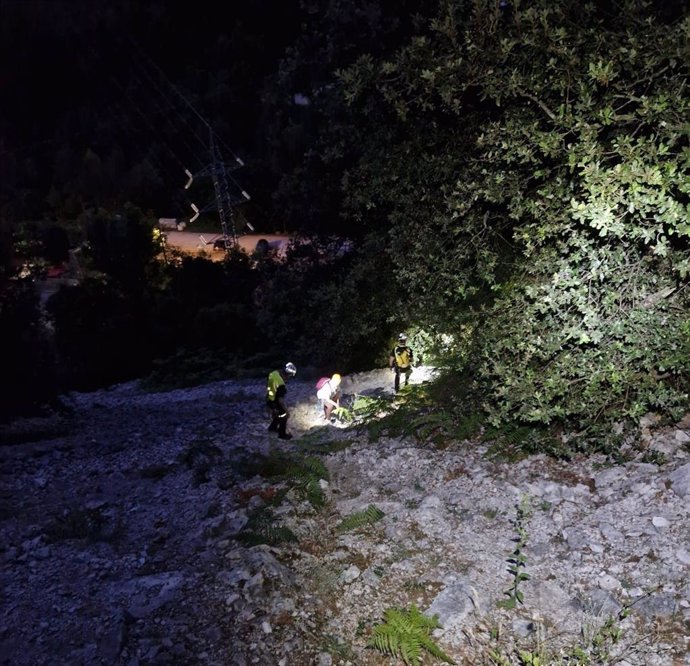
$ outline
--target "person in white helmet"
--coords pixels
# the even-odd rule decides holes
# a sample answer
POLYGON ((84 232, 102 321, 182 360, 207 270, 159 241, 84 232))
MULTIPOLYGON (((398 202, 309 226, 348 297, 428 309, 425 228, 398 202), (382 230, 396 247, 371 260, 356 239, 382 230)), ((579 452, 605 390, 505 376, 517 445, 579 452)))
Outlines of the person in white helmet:
POLYGON ((400 387, 400 377, 402 373, 405 377, 404 385, 408 385, 410 376, 412 372, 413 355, 413 351, 407 344, 407 337, 403 332, 398 337, 396 346, 392 350, 389 357, 389 367, 393 369, 395 373, 394 388, 397 393, 400 387))
POLYGON ((266 403, 271 413, 271 422, 268 428, 269 432, 278 432, 279 438, 288 440, 292 438, 292 434, 287 431, 287 424, 289 417, 289 413, 285 401, 287 390, 286 380, 296 375, 296 368, 293 363, 289 362, 283 368, 273 371, 268 375, 267 386, 266 403))

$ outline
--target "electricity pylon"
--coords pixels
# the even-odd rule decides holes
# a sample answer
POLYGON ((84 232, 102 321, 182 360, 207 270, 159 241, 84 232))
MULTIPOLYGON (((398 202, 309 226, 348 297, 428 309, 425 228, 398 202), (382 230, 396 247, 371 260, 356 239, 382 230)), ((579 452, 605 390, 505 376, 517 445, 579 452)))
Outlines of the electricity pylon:
MULTIPOLYGON (((189 190, 195 178, 208 176, 212 179, 216 202, 211 202, 200 208, 194 202, 189 201, 194 214, 188 220, 191 224, 202 213, 215 209, 219 216, 225 250, 237 245, 237 233, 234 222, 233 206, 244 200, 249 200, 250 196, 234 182, 234 190, 240 194, 232 197, 229 183, 229 171, 244 165, 242 160, 233 153, 216 134, 210 124, 194 106, 191 102, 168 78, 156 63, 151 59, 131 36, 125 35, 135 51, 139 54, 139 66, 142 62, 147 63, 157 76, 149 75, 148 68, 138 66, 136 72, 142 71, 148 80, 150 89, 156 91, 165 99, 164 114, 166 121, 170 122, 174 104, 170 102, 168 91, 172 91, 191 111, 208 131, 208 147, 200 136, 192 129, 191 136, 198 141, 210 157, 210 163, 195 174, 185 167, 183 161, 171 150, 188 179, 183 189, 189 190), (233 154, 234 163, 229 164, 224 161, 220 148, 222 143, 229 153, 233 154)), ((205 154, 200 159, 196 150, 192 149, 186 159, 196 158, 195 164, 203 164, 207 158, 205 154)), ((176 117, 190 127, 179 111, 176 117)), ((247 222, 248 227, 253 230, 252 226, 247 222)), ((142 113, 143 118, 148 117, 142 113)))
POLYGON ((237 232, 234 220, 233 207, 243 200, 249 200, 250 196, 244 190, 240 190, 241 196, 232 196, 229 185, 229 171, 236 169, 244 165, 240 157, 235 157, 234 162, 226 163, 222 156, 218 138, 210 125, 206 123, 209 133, 209 145, 210 163, 195 175, 186 169, 188 180, 184 188, 189 190, 195 178, 208 177, 212 178, 215 196, 215 202, 211 202, 201 209, 192 202, 191 207, 195 214, 189 219, 190 223, 197 219, 201 213, 216 209, 220 219, 223 241, 226 252, 237 245, 237 232))

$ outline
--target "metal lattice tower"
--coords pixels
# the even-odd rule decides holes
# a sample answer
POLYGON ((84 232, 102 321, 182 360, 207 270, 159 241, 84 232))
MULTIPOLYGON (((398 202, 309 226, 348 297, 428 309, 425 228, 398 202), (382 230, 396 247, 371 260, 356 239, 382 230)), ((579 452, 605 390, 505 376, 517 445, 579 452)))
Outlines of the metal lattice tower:
POLYGON ((230 245, 237 246, 237 236, 235 227, 226 169, 225 163, 220 152, 220 148, 212 130, 210 128, 209 135, 209 143, 212 161, 211 166, 214 188, 225 248, 226 252, 230 249, 230 245), (230 228, 228 228, 228 217, 230 222, 230 228))
MULTIPOLYGON (((212 179, 216 200, 200 208, 190 200, 189 203, 194 213, 188 220, 191 224, 200 214, 214 209, 218 211, 224 245, 226 252, 238 244, 237 234, 234 223, 233 206, 246 200, 250 200, 250 196, 228 174, 232 170, 245 165, 214 131, 211 125, 189 100, 168 78, 160 68, 130 36, 127 41, 139 55, 140 61, 136 64, 148 63, 150 69, 154 71, 155 75, 146 75, 149 88, 156 91, 166 100, 165 111, 168 121, 173 104, 168 102, 168 92, 172 91, 196 117, 208 131, 208 147, 203 140, 192 128, 191 133, 208 154, 211 162, 195 175, 183 166, 184 162, 178 158, 178 162, 183 169, 188 179, 183 189, 189 190, 195 178, 206 176, 212 179), (234 161, 229 164, 225 162, 221 153, 221 143, 228 153, 232 154, 234 161), (233 180, 233 189, 229 184, 229 180, 233 180), (232 196, 233 190, 236 194, 232 196)), ((203 164, 206 160, 206 155, 195 162, 203 164)), ((178 113, 179 118, 189 127, 187 121, 178 113)), ((137 71, 146 72, 146 68, 138 67, 137 71)), ((246 226, 253 230, 252 226, 247 221, 246 226)), ((193 149, 187 159, 194 154, 193 149)))
POLYGON ((184 189, 189 189, 195 177, 210 177, 213 183, 215 196, 215 205, 211 203, 201 209, 192 204, 195 215, 190 219, 191 223, 203 212, 216 209, 220 219, 223 241, 226 252, 238 244, 237 233, 234 220, 233 207, 243 200, 250 200, 249 196, 243 189, 240 196, 232 197, 229 182, 229 171, 243 166, 243 162, 236 157, 234 162, 228 163, 223 159, 218 138, 210 125, 206 123, 209 133, 209 142, 210 164, 194 176, 187 170, 189 179, 184 189))

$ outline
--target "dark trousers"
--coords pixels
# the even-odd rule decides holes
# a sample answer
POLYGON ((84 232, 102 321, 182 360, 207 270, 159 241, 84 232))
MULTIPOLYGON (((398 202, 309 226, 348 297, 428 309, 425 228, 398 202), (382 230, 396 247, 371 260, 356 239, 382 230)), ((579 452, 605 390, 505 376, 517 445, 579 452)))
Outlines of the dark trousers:
POLYGON ((284 413, 280 404, 276 401, 267 400, 267 406, 271 414, 271 422, 269 426, 269 431, 277 431, 279 435, 286 435, 286 430, 288 418, 287 413, 284 413))
POLYGON ((332 404, 323 400, 321 402, 323 410, 323 415, 325 420, 329 420, 333 411, 336 408, 332 404))
POLYGON ((405 377, 405 385, 408 385, 410 374, 411 376, 412 369, 410 366, 403 368, 396 366, 394 367, 395 375, 394 386, 396 393, 399 389, 400 385, 400 376, 402 373, 405 377))

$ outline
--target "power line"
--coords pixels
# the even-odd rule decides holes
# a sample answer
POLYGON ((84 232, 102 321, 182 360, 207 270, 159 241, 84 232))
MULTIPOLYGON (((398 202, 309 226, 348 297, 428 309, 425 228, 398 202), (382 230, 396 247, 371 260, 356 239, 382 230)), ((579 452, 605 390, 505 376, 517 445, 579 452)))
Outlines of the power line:
MULTIPOLYGON (((190 101, 170 80, 165 74, 132 37, 127 34, 126 39, 136 51, 144 62, 153 69, 160 79, 165 83, 165 87, 173 92, 198 119, 206 128, 208 132, 208 150, 210 157, 210 164, 195 175, 188 169, 184 168, 188 178, 185 189, 189 189, 196 178, 208 175, 212 178, 216 202, 216 207, 220 220, 226 250, 237 243, 237 235, 234 223, 233 207, 244 199, 249 201, 250 197, 228 173, 231 168, 238 168, 244 164, 240 158, 234 153, 216 133, 211 125, 194 106, 190 101), (231 167, 227 165, 221 153, 220 144, 229 150, 236 163, 231 167), (234 198, 230 195, 229 181, 230 179, 242 195, 234 198)), ((167 94, 147 72, 145 66, 142 71, 149 79, 154 89, 167 99, 167 94)), ((192 202, 191 207, 195 214, 190 218, 190 222, 194 221, 199 215, 202 209, 192 202)), ((195 132, 192 132, 196 139, 203 143, 195 132)), ((178 115, 186 124, 186 119, 179 114, 178 115)), ((168 118, 168 114, 163 110, 164 117, 168 118)))

